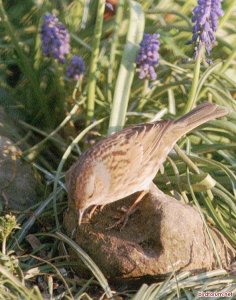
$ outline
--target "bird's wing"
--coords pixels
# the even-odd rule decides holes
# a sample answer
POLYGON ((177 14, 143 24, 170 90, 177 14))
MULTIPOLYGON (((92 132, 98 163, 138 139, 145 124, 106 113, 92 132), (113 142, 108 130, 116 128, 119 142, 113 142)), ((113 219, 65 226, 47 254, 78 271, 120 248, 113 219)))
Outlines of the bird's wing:
POLYGON ((125 183, 127 183, 137 179, 137 176, 141 176, 140 180, 144 180, 141 177, 145 178, 148 174, 148 170, 145 170, 145 166, 149 164, 152 157, 156 154, 159 143, 170 121, 160 121, 162 122, 149 123, 137 125, 130 128, 128 128, 109 137, 104 146, 102 158, 108 168, 116 171, 112 173, 112 182, 116 182, 120 180, 125 183), (106 148, 110 150, 106 152, 106 148))
POLYGON ((145 126, 145 132, 142 139, 141 139, 143 147, 143 164, 148 161, 154 156, 152 155, 158 155, 160 145, 164 135, 171 127, 173 123, 171 120, 166 120, 168 121, 163 121, 152 123, 147 124, 147 126, 145 126))
POLYGON ((135 130, 127 130, 122 133, 113 140, 110 150, 110 154, 109 159, 111 168, 116 170, 114 177, 123 177, 123 181, 130 179, 131 174, 135 174, 139 169, 142 163, 143 159, 143 146, 139 138, 139 132, 135 130))

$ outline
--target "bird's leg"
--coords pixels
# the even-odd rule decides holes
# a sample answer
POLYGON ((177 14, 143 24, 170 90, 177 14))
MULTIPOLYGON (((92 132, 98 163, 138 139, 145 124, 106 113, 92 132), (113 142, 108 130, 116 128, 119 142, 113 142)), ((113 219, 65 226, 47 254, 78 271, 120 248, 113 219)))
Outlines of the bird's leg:
POLYGON ((95 211, 98 206, 96 205, 94 205, 89 212, 88 215, 89 221, 91 219, 95 211))
POLYGON ((105 205, 94 205, 88 214, 89 220, 91 219, 93 215, 97 208, 98 207, 100 208, 98 208, 100 212, 101 212, 105 205))
POLYGON ((102 212, 103 208, 106 206, 104 205, 100 205, 99 207, 99 211, 102 212))
POLYGON ((134 202, 129 208, 126 213, 127 215, 128 216, 129 216, 135 212, 137 208, 138 203, 139 203, 148 192, 149 191, 146 190, 142 191, 134 202))
POLYGON ((139 203, 148 192, 149 191, 146 190, 142 191, 134 202, 128 209, 122 217, 116 222, 112 225, 107 228, 109 230, 113 228, 118 226, 118 225, 122 224, 120 228, 121 231, 126 225, 129 217, 129 216, 133 214, 136 211, 138 203, 139 203))

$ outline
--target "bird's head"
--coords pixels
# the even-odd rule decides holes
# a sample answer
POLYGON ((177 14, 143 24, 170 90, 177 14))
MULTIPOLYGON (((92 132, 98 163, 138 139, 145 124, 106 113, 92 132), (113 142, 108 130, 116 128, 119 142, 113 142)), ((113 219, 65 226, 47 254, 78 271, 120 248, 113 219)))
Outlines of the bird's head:
POLYGON ((66 174, 66 185, 68 193, 69 199, 74 202, 75 207, 78 214, 79 224, 80 226, 84 212, 92 205, 104 205, 103 201, 106 197, 107 192, 109 188, 110 182, 110 177, 105 166, 100 162, 95 161, 91 163, 77 164, 73 165, 66 174))

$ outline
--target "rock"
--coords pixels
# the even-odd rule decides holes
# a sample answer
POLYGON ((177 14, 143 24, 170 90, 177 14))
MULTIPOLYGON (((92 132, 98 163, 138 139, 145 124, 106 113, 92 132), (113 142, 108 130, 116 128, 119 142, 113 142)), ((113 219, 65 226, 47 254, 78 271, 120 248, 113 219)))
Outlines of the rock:
POLYGON ((25 210, 37 202, 38 193, 40 193, 38 176, 31 166, 31 165, 21 159, 21 149, 15 145, 14 141, 20 140, 20 135, 16 124, 12 118, 7 115, 2 107, 0 107, 0 210, 25 210))
POLYGON ((13 144, 11 140, 6 137, 0 136, 0 202, 3 210, 24 210, 35 204, 37 199, 37 195, 36 191, 39 189, 37 187, 38 183, 35 173, 33 172, 32 168, 28 163, 21 160, 21 150, 13 144))
MULTIPOLYGON (((122 231, 115 229, 107 230, 108 227, 115 222, 113 218, 117 213, 117 209, 125 205, 127 208, 135 200, 131 197, 118 201, 105 207, 102 212, 96 211, 91 220, 85 220, 81 226, 77 226, 78 220, 73 203, 69 202, 69 207, 64 217, 64 224, 67 234, 75 239, 75 240, 90 256, 108 278, 134 278, 149 275, 161 276, 166 275, 174 271, 190 270, 194 272, 212 270, 219 267, 213 248, 212 243, 200 215, 193 207, 183 204, 175 199, 163 193, 153 185, 151 192, 140 203, 136 212, 130 217, 126 226, 122 231)), ((235 252, 228 242, 219 231, 209 226, 209 230, 224 268, 228 267, 235 256, 235 252)), ((78 268, 78 271, 86 275, 85 267, 81 264, 78 268)))

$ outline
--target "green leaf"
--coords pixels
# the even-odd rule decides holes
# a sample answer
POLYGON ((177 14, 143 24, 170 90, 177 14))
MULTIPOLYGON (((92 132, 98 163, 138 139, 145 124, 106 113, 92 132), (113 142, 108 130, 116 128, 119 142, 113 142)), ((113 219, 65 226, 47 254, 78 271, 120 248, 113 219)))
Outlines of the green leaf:
POLYGON ((121 129, 124 126, 130 93, 135 71, 135 63, 140 43, 142 39, 144 30, 144 14, 142 8, 140 4, 134 1, 129 1, 130 13, 129 27, 128 31, 127 38, 122 57, 122 59, 115 87, 114 96, 109 126, 108 134, 110 134, 121 129))

